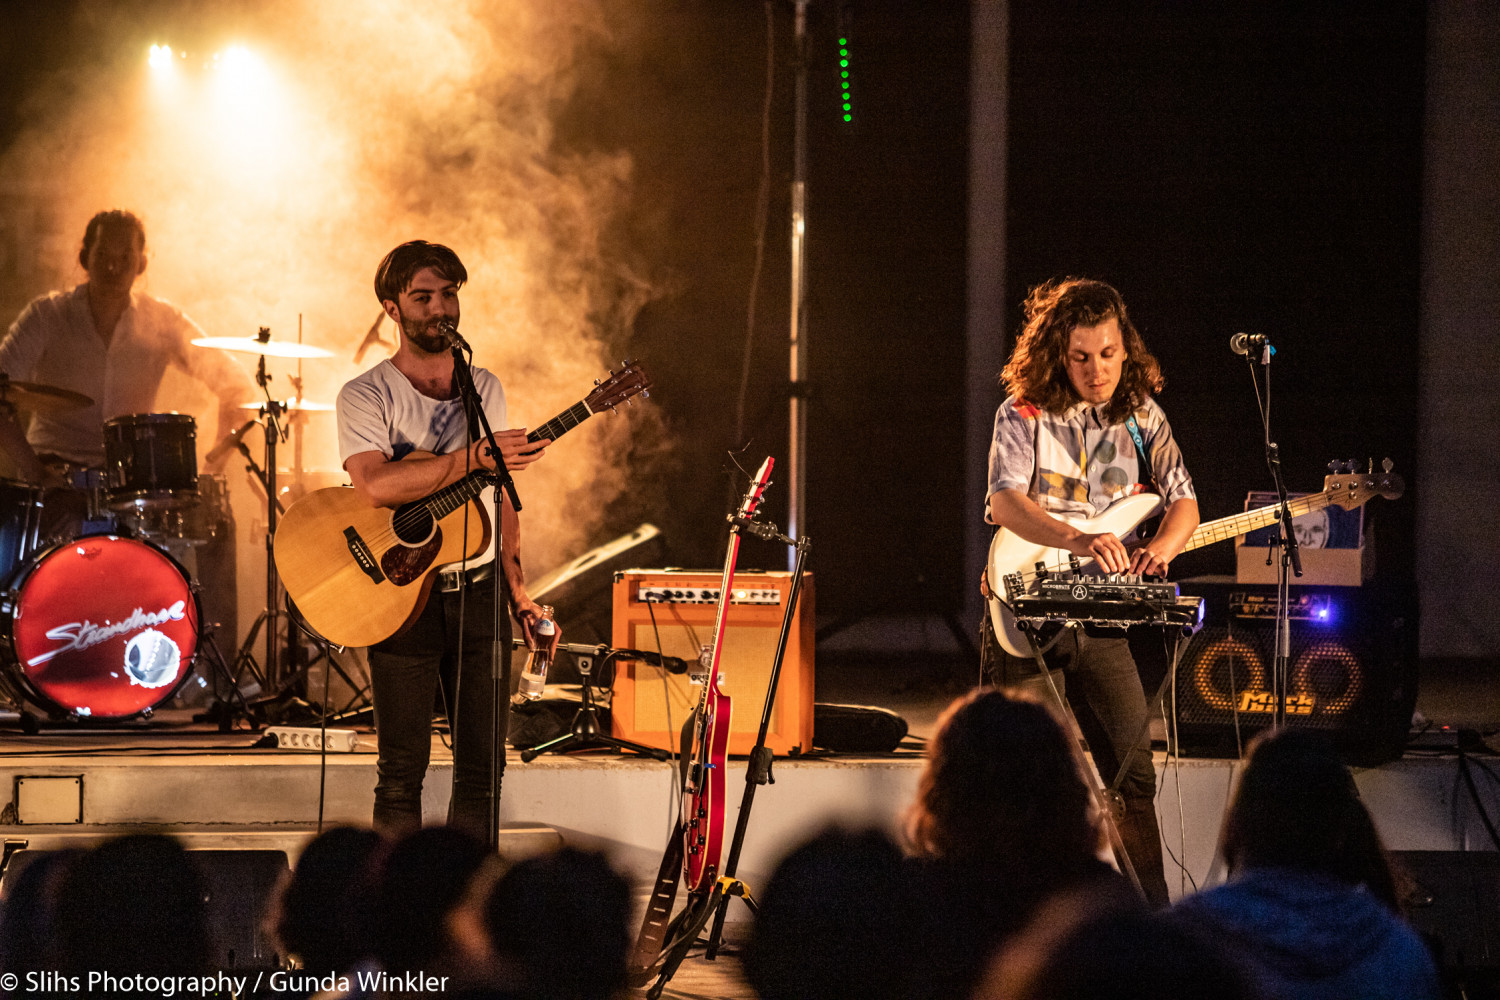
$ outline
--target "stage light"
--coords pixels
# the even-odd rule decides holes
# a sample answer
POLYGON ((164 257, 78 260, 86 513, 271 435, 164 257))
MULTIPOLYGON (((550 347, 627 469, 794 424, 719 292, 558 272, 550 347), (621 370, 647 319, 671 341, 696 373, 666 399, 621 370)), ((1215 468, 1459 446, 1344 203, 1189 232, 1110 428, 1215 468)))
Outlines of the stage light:
POLYGON ((175 67, 172 49, 166 45, 153 44, 149 49, 148 63, 152 70, 158 73, 171 72, 175 67))

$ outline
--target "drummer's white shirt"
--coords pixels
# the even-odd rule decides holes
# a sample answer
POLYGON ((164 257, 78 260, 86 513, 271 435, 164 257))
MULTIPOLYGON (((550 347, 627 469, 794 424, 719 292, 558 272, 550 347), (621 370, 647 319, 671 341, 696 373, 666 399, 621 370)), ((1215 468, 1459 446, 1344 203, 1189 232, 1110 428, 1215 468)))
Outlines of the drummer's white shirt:
POLYGON ((84 283, 68 291, 54 292, 31 301, 11 326, 0 348, 0 370, 15 380, 42 383, 86 394, 95 401, 87 408, 53 414, 34 414, 26 438, 38 454, 53 454, 83 465, 102 466, 104 459, 103 422, 119 416, 155 410, 158 390, 168 367, 175 366, 222 396, 247 395, 251 387, 248 375, 222 352, 194 347, 189 341, 204 335, 201 329, 175 306, 141 292, 132 292, 131 303, 121 316, 107 347, 96 330, 84 283))

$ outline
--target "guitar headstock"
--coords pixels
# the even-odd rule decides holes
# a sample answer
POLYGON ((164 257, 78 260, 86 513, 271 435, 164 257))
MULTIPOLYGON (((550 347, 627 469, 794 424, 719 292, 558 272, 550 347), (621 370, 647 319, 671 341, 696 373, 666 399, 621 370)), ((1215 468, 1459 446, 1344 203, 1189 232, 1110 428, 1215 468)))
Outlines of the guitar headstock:
POLYGON ((747 519, 752 518, 770 481, 770 476, 774 461, 773 457, 768 456, 761 465, 743 497, 737 517, 747 519))
POLYGON ((612 411, 620 404, 628 401, 637 395, 649 397, 649 389, 652 385, 651 377, 640 363, 627 359, 619 371, 611 370, 606 378, 596 381, 596 387, 586 396, 584 401, 592 413, 597 413, 606 408, 612 411))
POLYGON ((1392 501, 1404 494, 1404 479, 1392 471, 1393 463, 1389 458, 1382 461, 1382 472, 1375 473, 1373 460, 1365 473, 1354 472, 1356 465, 1355 461, 1329 463, 1330 475, 1325 478, 1324 491, 1330 498, 1330 502, 1346 509, 1352 509, 1363 504, 1376 495, 1392 501))

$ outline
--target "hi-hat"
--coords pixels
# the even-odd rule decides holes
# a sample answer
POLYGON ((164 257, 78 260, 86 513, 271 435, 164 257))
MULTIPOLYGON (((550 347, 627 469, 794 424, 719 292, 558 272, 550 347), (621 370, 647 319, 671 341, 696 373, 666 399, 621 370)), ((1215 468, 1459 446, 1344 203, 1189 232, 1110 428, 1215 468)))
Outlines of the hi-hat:
MULTIPOLYGON (((293 398, 279 401, 284 409, 288 411, 321 412, 334 412, 335 404, 310 400, 293 398)), ((266 404, 262 402, 241 404, 239 408, 243 410, 254 411, 262 409, 266 404)))
POLYGON ((335 356, 329 350, 311 345, 286 341, 265 340, 255 337, 202 337, 191 341, 195 346, 281 358, 326 358, 335 356))
POLYGON ((45 384, 9 380, 0 375, 0 404, 7 404, 17 409, 33 413, 51 414, 84 409, 94 404, 93 398, 81 393, 45 384))

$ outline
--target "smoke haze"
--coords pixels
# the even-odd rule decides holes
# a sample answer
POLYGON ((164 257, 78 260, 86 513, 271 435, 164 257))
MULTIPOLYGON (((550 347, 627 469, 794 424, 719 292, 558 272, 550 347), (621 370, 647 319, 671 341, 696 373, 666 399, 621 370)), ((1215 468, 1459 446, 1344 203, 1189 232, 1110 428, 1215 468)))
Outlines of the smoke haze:
MULTIPOLYGON (((137 288, 182 306, 211 336, 250 336, 266 325, 277 339, 304 339, 335 351, 334 360, 304 362, 306 398, 331 402, 342 383, 390 352, 377 346, 356 367, 351 356, 380 311, 371 286, 376 263, 395 244, 418 237, 453 246, 470 271, 463 293, 463 329, 479 364, 497 371, 507 386, 513 425, 534 427, 584 395, 624 343, 636 312, 652 293, 646 280, 605 248, 601 234, 630 196, 631 162, 626 154, 561 152, 554 148, 552 121, 573 92, 576 66, 590 48, 610 43, 597 0, 432 0, 419 6, 388 0, 268 0, 211 8, 183 1, 134 10, 102 2, 81 4, 73 27, 104 42, 105 59, 72 64, 26 101, 26 123, 0 161, 6 183, 48 193, 61 236, 39 250, 54 260, 60 286, 83 280, 74 258, 86 220, 102 207, 127 207, 146 221, 150 265, 137 288), (150 71, 145 56, 152 41, 174 47, 172 72, 150 71)), ((623 465, 633 434, 656 423, 648 408, 635 407, 629 419, 605 417, 585 424, 521 479, 529 566, 545 569, 587 548, 602 509, 627 485, 623 465)), ((310 468, 338 469, 333 416, 308 417, 303 464, 310 468)), ((200 390, 170 382, 163 397, 198 416, 202 449, 213 442, 213 408, 200 390)), ((291 396, 295 362, 271 361, 273 395, 291 396)), ((248 372, 254 356, 235 355, 248 372)))

